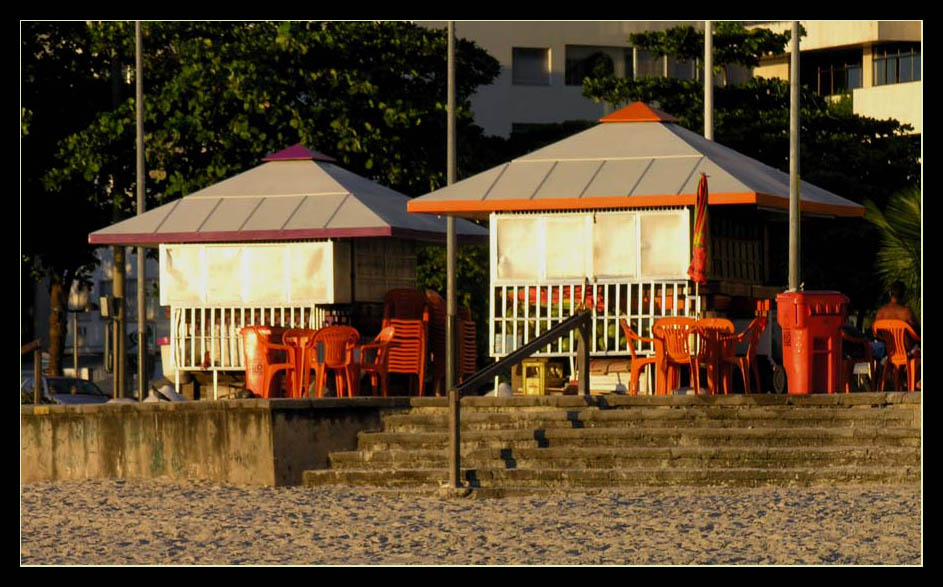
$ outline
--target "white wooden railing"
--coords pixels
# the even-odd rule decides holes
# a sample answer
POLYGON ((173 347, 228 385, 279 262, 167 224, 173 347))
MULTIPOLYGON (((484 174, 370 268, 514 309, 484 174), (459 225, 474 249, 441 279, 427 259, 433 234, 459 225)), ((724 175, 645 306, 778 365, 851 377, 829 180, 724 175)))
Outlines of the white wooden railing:
MULTIPOLYGON (((594 356, 628 355, 629 351, 618 320, 626 317, 631 328, 642 336, 649 337, 652 323, 659 318, 671 316, 694 316, 700 311, 700 298, 695 293, 694 285, 686 280, 599 280, 587 285, 578 281, 539 285, 524 283, 504 283, 492 287, 489 350, 492 357, 503 357, 574 314, 574 309, 584 302, 594 312, 590 337, 590 353, 594 356)), ((562 337, 534 356, 563 357, 575 357, 575 335, 571 332, 569 337, 562 337)), ((651 344, 638 342, 635 351, 642 354, 653 354, 651 344)))
POLYGON ((243 347, 240 332, 243 327, 251 325, 264 325, 290 328, 295 327, 313 328, 322 324, 327 315, 324 309, 313 306, 281 306, 273 307, 171 307, 171 346, 176 370, 191 371, 241 370, 244 366, 243 359, 243 347))

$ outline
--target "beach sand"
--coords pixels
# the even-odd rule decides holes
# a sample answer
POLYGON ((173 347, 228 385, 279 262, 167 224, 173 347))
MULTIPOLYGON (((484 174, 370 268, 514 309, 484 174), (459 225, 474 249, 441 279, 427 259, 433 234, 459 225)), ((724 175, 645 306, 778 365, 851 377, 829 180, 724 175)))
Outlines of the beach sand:
POLYGON ((371 489, 246 487, 200 482, 94 480, 39 483, 21 485, 21 565, 687 565, 713 564, 732 565, 922 565, 921 494, 917 487, 763 489, 676 488, 604 490, 594 493, 563 493, 496 499, 443 499, 429 494, 389 495, 371 489))

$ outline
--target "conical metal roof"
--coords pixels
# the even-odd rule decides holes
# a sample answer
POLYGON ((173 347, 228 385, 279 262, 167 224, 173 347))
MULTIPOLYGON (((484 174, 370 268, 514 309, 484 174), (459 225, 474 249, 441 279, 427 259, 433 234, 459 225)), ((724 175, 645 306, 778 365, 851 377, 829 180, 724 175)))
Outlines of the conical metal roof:
MULTIPOLYGON (((708 174, 710 187, 709 204, 748 204, 788 210, 789 178, 787 174, 672 123, 676 118, 637 102, 600 119, 601 124, 511 161, 410 201, 408 211, 479 217, 495 211, 575 210, 609 208, 631 208, 694 205, 700 172, 708 174)), ((805 212, 839 216, 863 216, 865 207, 806 182, 800 182, 801 208, 805 212)))
MULTIPOLYGON (((337 166, 332 158, 297 145, 266 157, 263 164, 167 204, 91 233, 89 244, 148 245, 173 242, 244 242, 357 237, 395 237, 434 241, 444 241, 446 228, 444 219, 426 215, 408 214, 406 208, 409 197, 337 166)), ((463 220, 455 224, 458 238, 485 240, 488 230, 463 220)))

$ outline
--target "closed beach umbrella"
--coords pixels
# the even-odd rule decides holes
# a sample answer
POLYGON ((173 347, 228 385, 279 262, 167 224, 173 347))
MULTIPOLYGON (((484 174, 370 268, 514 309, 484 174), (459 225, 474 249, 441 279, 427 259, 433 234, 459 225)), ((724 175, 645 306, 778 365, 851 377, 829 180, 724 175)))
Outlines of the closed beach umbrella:
POLYGON ((691 280, 700 284, 706 283, 706 278, 708 258, 708 196, 707 175, 702 172, 697 191, 693 243, 692 260, 688 270, 688 275, 691 280))

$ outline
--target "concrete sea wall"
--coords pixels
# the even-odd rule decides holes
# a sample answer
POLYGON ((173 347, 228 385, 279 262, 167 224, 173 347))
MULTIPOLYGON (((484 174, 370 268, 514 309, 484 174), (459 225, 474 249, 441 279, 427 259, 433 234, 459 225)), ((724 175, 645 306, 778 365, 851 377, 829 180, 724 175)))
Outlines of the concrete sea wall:
POLYGON ((359 431, 380 429, 381 414, 409 409, 409 398, 355 398, 310 400, 246 400, 64 406, 21 406, 21 482, 87 479, 179 479, 216 481, 238 484, 278 486, 301 484, 303 471, 328 467, 328 452, 355 449, 359 431))

